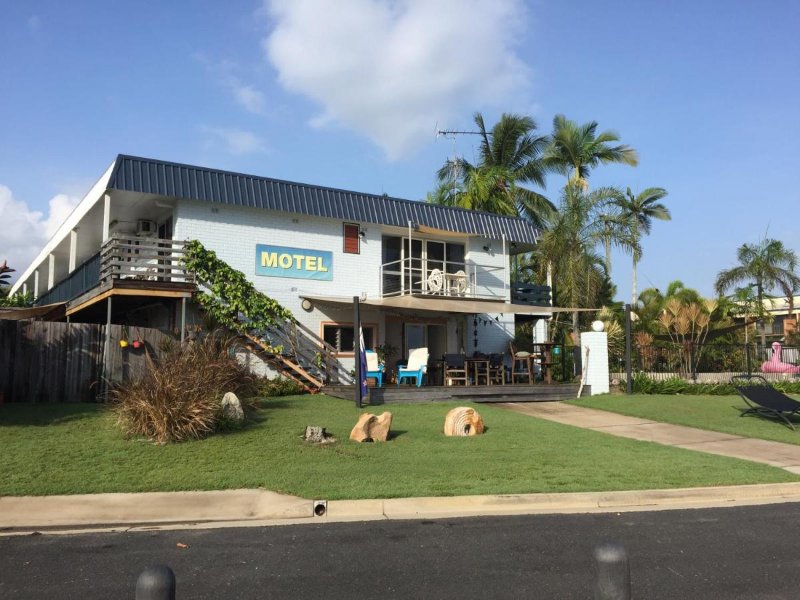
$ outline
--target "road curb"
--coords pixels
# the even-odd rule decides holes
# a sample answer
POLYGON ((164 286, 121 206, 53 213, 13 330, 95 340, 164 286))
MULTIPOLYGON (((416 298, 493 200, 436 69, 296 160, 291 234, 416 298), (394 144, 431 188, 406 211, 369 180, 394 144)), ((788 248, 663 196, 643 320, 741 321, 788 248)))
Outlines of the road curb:
POLYGON ((198 492, 173 492, 33 497, 0 497, 0 535, 19 535, 36 531, 46 533, 76 533, 90 531, 141 531, 159 529, 204 529, 224 527, 244 527, 384 520, 455 518, 478 516, 623 512, 742 506, 800 501, 800 482, 790 483, 630 491, 524 494, 327 501, 327 512, 322 516, 314 516, 314 501, 264 490, 241 490, 198 492))

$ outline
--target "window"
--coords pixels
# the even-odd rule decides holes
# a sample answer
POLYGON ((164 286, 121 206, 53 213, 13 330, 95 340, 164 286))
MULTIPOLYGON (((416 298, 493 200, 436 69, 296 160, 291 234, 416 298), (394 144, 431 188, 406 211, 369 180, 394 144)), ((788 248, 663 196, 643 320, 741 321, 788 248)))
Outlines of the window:
POLYGON ((359 224, 345 223, 343 225, 343 249, 344 253, 356 254, 360 254, 360 228, 359 224))
MULTIPOLYGON (((323 337, 324 341, 332 346, 339 352, 350 353, 354 352, 354 327, 352 323, 347 324, 337 323, 331 323, 327 324, 323 324, 323 337)), ((375 337, 375 325, 370 325, 362 324, 365 348, 374 348, 375 337)))

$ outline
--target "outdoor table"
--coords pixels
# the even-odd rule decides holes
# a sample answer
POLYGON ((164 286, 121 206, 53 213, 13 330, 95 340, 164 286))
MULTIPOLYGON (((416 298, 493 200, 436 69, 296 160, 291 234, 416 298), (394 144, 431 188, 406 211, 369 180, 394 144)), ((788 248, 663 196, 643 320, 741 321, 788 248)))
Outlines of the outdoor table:
POLYGON ((474 385, 479 385, 479 378, 484 377, 486 382, 485 385, 489 385, 489 378, 490 358, 468 358, 465 362, 468 375, 470 371, 470 366, 472 369, 474 385))

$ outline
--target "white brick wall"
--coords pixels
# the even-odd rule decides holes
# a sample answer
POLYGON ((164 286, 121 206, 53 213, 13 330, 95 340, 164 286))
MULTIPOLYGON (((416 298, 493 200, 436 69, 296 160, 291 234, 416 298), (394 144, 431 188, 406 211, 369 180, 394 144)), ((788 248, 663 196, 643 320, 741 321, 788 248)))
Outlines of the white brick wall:
MULTIPOLYGON (((405 230, 364 223, 365 236, 358 255, 344 253, 342 222, 338 220, 256 209, 182 200, 175 209, 174 238, 180 240, 197 239, 235 269, 243 272, 258 289, 278 301, 313 331, 320 335, 322 322, 352 322, 353 312, 351 307, 343 308, 317 305, 308 313, 301 308, 301 295, 346 297, 366 295, 376 299, 380 294, 380 268, 382 261, 382 235, 407 235, 405 230), (255 272, 257 243, 327 251, 333 253, 333 280, 325 281, 259 276, 255 272)), ((467 261, 496 268, 487 279, 479 279, 479 293, 485 293, 487 282, 494 287, 499 300, 503 300, 502 282, 507 275, 501 240, 472 237, 466 243, 467 261), (490 244, 491 252, 484 251, 483 246, 490 244)), ((491 324, 478 326, 479 349, 486 353, 507 351, 509 339, 513 336, 513 315, 494 315, 480 315, 491 324)), ((464 350, 470 354, 475 350, 473 342, 474 327, 466 315, 453 315, 448 318, 448 351, 460 351, 460 341, 455 334, 468 319, 464 336, 464 350)), ((362 306, 362 323, 378 325, 378 343, 385 342, 385 315, 380 311, 362 306)), ((349 368, 352 361, 345 358, 342 362, 349 368)))

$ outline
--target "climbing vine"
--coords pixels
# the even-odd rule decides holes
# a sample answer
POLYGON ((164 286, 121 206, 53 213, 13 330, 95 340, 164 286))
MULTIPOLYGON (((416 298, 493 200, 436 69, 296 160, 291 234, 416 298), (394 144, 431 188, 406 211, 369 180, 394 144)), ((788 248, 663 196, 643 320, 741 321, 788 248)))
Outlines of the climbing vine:
POLYGON ((232 330, 243 334, 266 329, 272 325, 278 325, 282 321, 295 321, 292 313, 272 298, 257 290, 244 274, 217 257, 216 252, 206 249, 198 240, 191 240, 186 243, 182 262, 188 270, 194 273, 198 284, 208 291, 198 291, 196 297, 197 301, 216 322, 232 330))

